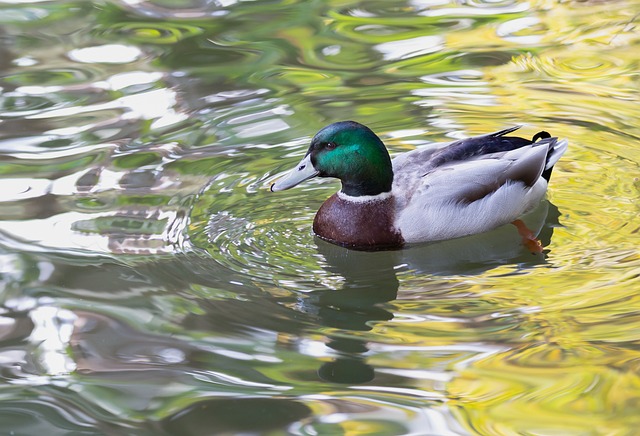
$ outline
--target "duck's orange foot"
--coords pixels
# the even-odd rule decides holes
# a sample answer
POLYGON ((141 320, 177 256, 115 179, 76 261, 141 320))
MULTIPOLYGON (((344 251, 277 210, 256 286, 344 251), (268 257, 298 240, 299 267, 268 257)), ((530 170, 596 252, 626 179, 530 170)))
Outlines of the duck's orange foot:
POLYGON ((522 238, 523 245, 533 254, 539 254, 543 252, 543 248, 542 244, 540 240, 536 238, 535 234, 529 229, 523 221, 518 219, 511 223, 516 226, 518 232, 522 238))

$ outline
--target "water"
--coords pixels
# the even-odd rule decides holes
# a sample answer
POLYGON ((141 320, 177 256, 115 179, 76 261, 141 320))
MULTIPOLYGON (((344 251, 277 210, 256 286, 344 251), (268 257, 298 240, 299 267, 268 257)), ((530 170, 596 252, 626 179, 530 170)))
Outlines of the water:
POLYGON ((0 420, 3 434, 200 434, 633 435, 640 424, 640 276, 639 17, 637 1, 478 1, 417 0, 404 2, 266 1, 2 1, 0 5, 0 420), (542 129, 570 140, 570 148, 554 171, 548 198, 528 220, 545 246, 543 255, 530 255, 510 226, 476 237, 391 252, 353 252, 316 240, 310 226, 318 206, 337 189, 337 183, 320 179, 283 193, 268 193, 269 184, 299 160, 313 134, 330 121, 356 119, 379 133, 394 154, 428 143, 490 132, 521 123, 523 137, 542 129))

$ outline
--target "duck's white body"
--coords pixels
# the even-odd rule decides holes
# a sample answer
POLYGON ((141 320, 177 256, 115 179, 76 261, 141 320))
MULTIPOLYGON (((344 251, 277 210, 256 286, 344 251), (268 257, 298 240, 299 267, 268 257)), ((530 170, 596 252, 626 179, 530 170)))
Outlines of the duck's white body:
MULTIPOLYGON (((549 138, 512 150, 472 155, 462 160, 450 160, 438 164, 439 157, 443 157, 443 150, 455 143, 440 144, 402 154, 392 160, 394 175, 392 194, 396 201, 395 227, 406 243, 415 243, 450 239, 488 231, 515 220, 536 206, 545 195, 548 183, 542 174, 554 165, 567 148, 567 141, 549 138)), ((472 139, 480 142, 482 138, 502 136, 504 131, 472 139)))

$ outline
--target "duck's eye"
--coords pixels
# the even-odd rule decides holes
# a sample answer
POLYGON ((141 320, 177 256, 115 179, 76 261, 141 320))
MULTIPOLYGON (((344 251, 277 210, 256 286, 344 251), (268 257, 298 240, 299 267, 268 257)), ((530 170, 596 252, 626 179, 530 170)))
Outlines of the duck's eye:
POLYGON ((335 149, 337 146, 338 145, 334 142, 328 142, 325 147, 326 149, 331 150, 335 149))

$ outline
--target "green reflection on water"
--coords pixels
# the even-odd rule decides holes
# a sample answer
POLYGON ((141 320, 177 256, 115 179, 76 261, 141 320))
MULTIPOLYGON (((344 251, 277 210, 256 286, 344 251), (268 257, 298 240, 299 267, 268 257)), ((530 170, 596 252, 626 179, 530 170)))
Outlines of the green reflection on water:
POLYGON ((472 2, 195 2, 0 2, 0 377, 0 422, 17 432, 172 434, 209 431, 315 434, 633 434, 638 426, 638 329, 640 154, 637 125, 639 45, 636 2, 548 2, 472 2), (374 128, 395 154, 431 142, 523 124, 523 137, 542 128, 570 141, 570 149, 554 171, 548 200, 529 219, 546 248, 538 257, 524 250, 514 229, 506 228, 473 238, 385 253, 355 253, 315 240, 310 229, 314 213, 338 185, 320 180, 277 195, 267 191, 270 182, 304 154, 310 136, 327 122, 354 118, 374 128), (93 49, 97 60, 69 55, 75 49, 93 49), (134 47, 136 56, 121 57, 134 47))

